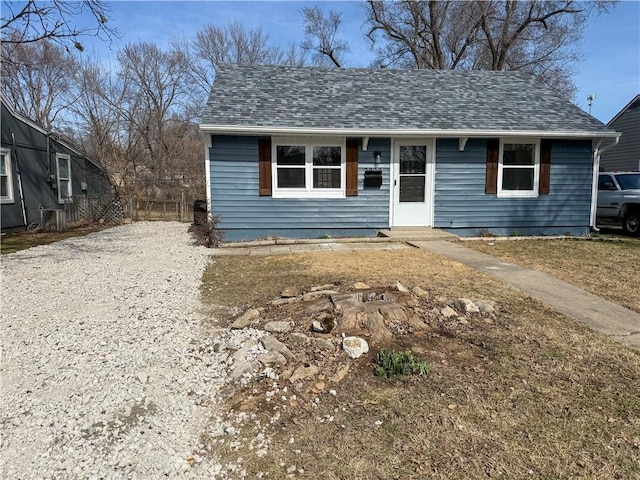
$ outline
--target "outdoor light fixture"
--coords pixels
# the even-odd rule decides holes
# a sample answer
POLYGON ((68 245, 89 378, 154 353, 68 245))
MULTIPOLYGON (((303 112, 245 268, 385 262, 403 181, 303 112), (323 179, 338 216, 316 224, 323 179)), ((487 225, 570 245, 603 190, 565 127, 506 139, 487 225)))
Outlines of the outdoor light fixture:
POLYGON ((382 184, 382 171, 379 166, 381 159, 381 151, 374 151, 374 168, 367 168, 364 173, 364 188, 380 188, 382 184))

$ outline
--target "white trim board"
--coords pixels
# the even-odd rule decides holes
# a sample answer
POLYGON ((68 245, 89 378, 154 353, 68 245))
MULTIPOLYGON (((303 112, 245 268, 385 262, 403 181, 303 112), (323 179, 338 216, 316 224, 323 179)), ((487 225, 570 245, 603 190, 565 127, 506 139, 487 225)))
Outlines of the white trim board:
POLYGON ((218 125, 200 124, 201 131, 211 133, 238 134, 285 135, 307 135, 361 137, 383 137, 414 138, 418 137, 453 138, 465 137, 474 138, 521 137, 563 138, 570 139, 615 138, 620 137, 621 133, 617 132, 573 131, 509 130, 476 130, 460 129, 456 130, 426 129, 375 129, 319 128, 281 127, 218 125))

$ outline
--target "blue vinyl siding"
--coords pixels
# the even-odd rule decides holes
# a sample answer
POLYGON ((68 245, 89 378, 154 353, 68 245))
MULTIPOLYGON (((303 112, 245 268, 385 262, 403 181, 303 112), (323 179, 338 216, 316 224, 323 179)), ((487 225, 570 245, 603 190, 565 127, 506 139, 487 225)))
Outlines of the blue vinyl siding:
POLYGON ((252 238, 269 235, 287 235, 294 229, 300 237, 314 237, 325 233, 330 235, 353 234, 373 234, 376 230, 388 227, 390 140, 371 139, 366 152, 359 150, 358 173, 358 196, 335 199, 284 199, 258 195, 259 176, 258 171, 258 136, 213 136, 210 152, 210 162, 212 213, 221 217, 219 227, 227 231, 225 239, 252 238), (381 188, 365 189, 363 183, 365 169, 373 167, 375 150, 381 152, 381 168, 383 172, 383 184, 381 188))
POLYGON ((434 226, 468 235, 478 233, 485 229, 500 234, 508 234, 515 231, 525 234, 557 234, 567 231, 580 234, 587 233, 589 228, 592 179, 592 157, 590 141, 553 141, 551 155, 550 193, 533 198, 499 198, 494 194, 485 194, 486 160, 486 141, 482 139, 470 139, 463 152, 458 151, 458 140, 441 139, 437 141, 436 156, 434 226))

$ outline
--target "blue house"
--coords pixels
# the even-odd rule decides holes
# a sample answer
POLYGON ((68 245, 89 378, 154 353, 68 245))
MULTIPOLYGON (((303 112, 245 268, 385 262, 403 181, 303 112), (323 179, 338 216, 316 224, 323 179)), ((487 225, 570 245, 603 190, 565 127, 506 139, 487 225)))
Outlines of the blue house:
POLYGON ((220 226, 231 240, 276 236, 311 238, 323 235, 372 235, 380 229, 410 227, 435 227, 461 235, 476 235, 487 230, 496 234, 587 234, 594 223, 599 153, 617 141, 619 134, 536 82, 529 76, 518 72, 311 68, 307 67, 220 65, 200 126, 205 138, 208 211, 220 217, 220 226))

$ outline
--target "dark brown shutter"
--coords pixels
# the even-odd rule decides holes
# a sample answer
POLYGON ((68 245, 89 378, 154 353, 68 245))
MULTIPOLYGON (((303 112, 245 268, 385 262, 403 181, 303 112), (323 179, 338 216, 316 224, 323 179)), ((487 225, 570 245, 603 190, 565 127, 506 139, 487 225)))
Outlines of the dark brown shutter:
POLYGON ((485 193, 490 194, 497 194, 498 165, 499 157, 499 140, 487 140, 486 180, 485 189, 485 193))
POLYGON ((271 149, 271 140, 259 140, 259 196, 272 196, 272 182, 271 149))
POLYGON ((551 159, 551 140, 542 140, 541 143, 540 159, 539 188, 539 194, 549 194, 550 190, 550 181, 551 159))
POLYGON ((346 196, 358 196, 358 140, 351 139, 346 141, 346 196))

